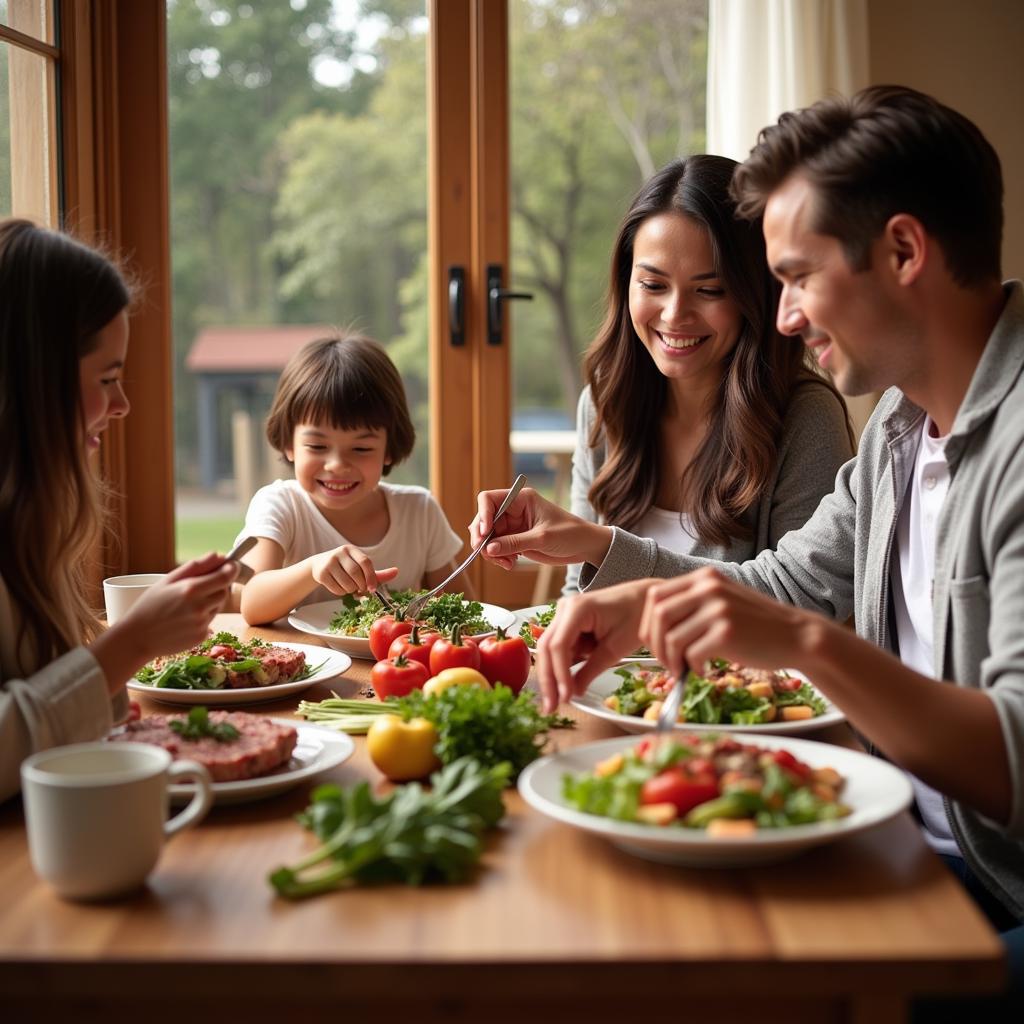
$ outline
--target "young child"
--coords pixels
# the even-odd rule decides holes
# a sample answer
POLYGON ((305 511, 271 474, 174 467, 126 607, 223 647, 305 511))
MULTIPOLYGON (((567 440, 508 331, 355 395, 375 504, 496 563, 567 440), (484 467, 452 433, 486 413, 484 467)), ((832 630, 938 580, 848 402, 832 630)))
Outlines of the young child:
POLYGON ((454 559, 462 545, 432 495, 425 488, 382 483, 381 478, 411 453, 415 436, 400 375, 382 347, 366 337, 344 336, 310 342, 290 360, 280 379, 267 424, 267 438, 294 468, 295 479, 279 480, 259 490, 252 499, 240 538, 257 537, 257 543, 243 560, 257 573, 241 590, 241 612, 248 623, 270 622, 294 607, 346 594, 373 592, 381 581, 400 589, 437 586, 454 568, 454 559))
POLYGON ((62 233, 42 229, 25 220, 0 221, 0 432, 6 453, 0 467, 0 725, 0 801, 18 791, 20 761, 39 749, 101 738, 128 709, 125 682, 145 663, 158 655, 188 648, 205 637, 211 617, 222 607, 237 569, 215 554, 181 566, 154 587, 115 625, 105 630, 85 597, 84 568, 94 563, 102 522, 100 489, 89 462, 111 420, 124 417, 130 408, 121 385, 127 351, 130 290, 117 269, 100 254, 62 233))

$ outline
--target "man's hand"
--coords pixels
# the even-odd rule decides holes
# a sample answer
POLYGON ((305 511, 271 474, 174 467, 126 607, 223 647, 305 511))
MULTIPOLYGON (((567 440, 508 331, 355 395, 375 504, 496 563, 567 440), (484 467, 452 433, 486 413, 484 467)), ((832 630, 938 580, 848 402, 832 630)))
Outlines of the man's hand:
MULTIPOLYGON (((597 566, 603 560, 612 541, 611 528, 587 522, 544 498, 535 490, 527 487, 522 490, 497 523, 494 537, 483 551, 484 557, 506 569, 513 568, 520 554, 538 563, 561 565, 588 562, 597 566)), ((476 547, 491 529, 496 511, 508 493, 507 489, 480 492, 478 496, 478 513, 469 527, 471 546, 476 547)))
POLYGON ((687 575, 654 584, 648 588, 639 630, 640 638, 662 665, 674 671, 697 670, 710 658, 725 658, 759 668, 798 667, 805 628, 812 622, 808 613, 776 601, 725 577, 713 568, 703 568, 687 575))
POLYGON ((638 645, 638 632, 645 590, 657 581, 640 580, 563 599, 559 602, 554 620, 537 642, 536 668, 543 707, 548 714, 560 703, 585 690, 597 675, 631 653, 638 645), (583 662, 574 675, 571 666, 583 662))

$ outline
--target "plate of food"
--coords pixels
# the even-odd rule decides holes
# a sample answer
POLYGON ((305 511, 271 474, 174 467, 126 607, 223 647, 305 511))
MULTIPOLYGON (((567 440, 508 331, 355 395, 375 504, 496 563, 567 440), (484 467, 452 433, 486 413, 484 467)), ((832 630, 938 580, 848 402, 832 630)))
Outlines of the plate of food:
MULTIPOLYGON (((550 624, 555 614, 557 602, 550 602, 549 604, 532 606, 514 611, 515 619, 511 632, 519 634, 533 653, 536 648, 536 642, 550 624)), ((656 659, 650 656, 650 652, 645 647, 640 647, 627 658, 622 659, 622 663, 647 664, 657 664, 656 659)))
MULTIPOLYGON (((388 612, 373 594, 359 599, 349 595, 342 599, 300 606, 289 615, 288 622, 294 629, 326 640, 330 646, 355 658, 373 659, 367 638, 372 621, 388 612)), ((498 628, 509 629, 515 621, 515 615, 506 608, 465 599, 462 593, 441 593, 426 603, 417 621, 428 624, 447 634, 456 623, 461 624, 463 636, 478 637, 491 634, 498 628)), ((391 597, 402 608, 421 591, 392 591, 391 597)))
MULTIPOLYGON (((781 734, 808 732, 845 721, 844 714, 797 672, 790 670, 760 670, 717 659, 706 665, 702 673, 691 672, 687 679, 677 728, 693 731, 749 732, 781 734)), ((634 661, 599 674, 584 694, 573 699, 572 704, 580 710, 610 722, 627 732, 637 733, 655 730, 658 711, 675 678, 658 664, 634 661)))
POLYGON ((821 844, 831 842, 886 822, 909 806, 913 791, 905 774, 889 763, 861 752, 814 741, 772 736, 752 737, 717 733, 671 734, 662 738, 623 736, 573 748, 542 758, 526 768, 517 785, 524 800, 537 811, 566 824, 604 837, 629 853, 657 861, 699 867, 728 867, 776 861, 821 844))
POLYGON ((155 659, 142 668, 127 685, 130 691, 146 694, 159 701, 172 704, 221 706, 274 700, 304 690, 314 683, 333 680, 351 668, 351 658, 343 653, 320 646, 301 644, 280 645, 256 639, 242 640, 230 633, 220 632, 185 652, 155 659))
MULTIPOLYGON (((354 743, 347 735, 315 726, 238 711, 209 710, 201 705, 183 713, 148 716, 119 727, 109 737, 110 742, 137 742, 154 744, 168 750, 174 759, 198 761, 211 773, 214 798, 217 803, 240 803, 273 796, 344 762, 354 753, 354 743)), ((181 802, 191 798, 193 788, 185 783, 169 786, 172 801, 181 802)))

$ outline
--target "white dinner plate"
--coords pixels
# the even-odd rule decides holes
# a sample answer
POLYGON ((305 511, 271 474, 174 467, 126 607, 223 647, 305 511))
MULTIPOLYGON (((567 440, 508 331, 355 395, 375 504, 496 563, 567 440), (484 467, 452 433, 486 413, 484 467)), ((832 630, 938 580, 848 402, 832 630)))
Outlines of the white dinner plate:
MULTIPOLYGON (((351 756, 355 748, 354 741, 346 734, 290 720, 271 718, 275 724, 296 727, 298 734, 296 746, 288 763, 265 776, 246 780, 212 783, 214 802, 218 804, 234 804, 265 799, 290 789, 302 782, 341 764, 351 756)), ((168 787, 172 802, 181 804, 192 798, 194 787, 187 784, 175 784, 168 787)))
MULTIPOLYGON (((641 733, 653 731, 657 722, 636 716, 625 715, 607 708, 602 702, 619 688, 623 680, 611 669, 600 674, 591 684, 585 693, 572 699, 572 705, 582 711, 609 722, 629 733, 641 733)), ((728 733, 733 732, 768 734, 792 734, 812 731, 846 721, 843 712, 823 695, 816 691, 826 703, 826 710, 822 715, 809 719, 794 721, 775 721, 767 723, 747 725, 723 724, 716 725, 687 722, 678 722, 676 729, 689 732, 707 731, 728 733)), ((623 668, 649 668, 658 664, 656 659, 634 659, 623 664, 623 668)), ((801 673, 786 668, 787 673, 808 681, 801 673)))
MULTIPOLYGON (((523 624, 536 615, 548 609, 548 603, 519 609, 514 611, 515 620, 512 628, 508 631, 510 635, 518 635, 523 624)), ((628 657, 621 659, 621 664, 635 664, 643 667, 657 665, 657 659, 652 657, 628 657)), ((531 657, 536 652, 531 647, 531 657)))
POLYGON ((147 695, 163 703, 183 705, 204 705, 210 707, 220 707, 238 704, 248 704, 278 699, 304 690, 315 683, 330 681, 340 676, 351 667, 352 660, 348 655, 322 646, 295 643, 291 644, 272 645, 303 652, 308 666, 319 666, 310 676, 296 681, 260 687, 199 690, 160 688, 145 684, 133 679, 127 685, 129 690, 147 695))
MULTIPOLYGON (((374 660, 367 638, 346 636, 331 632, 328 628, 330 621, 342 607, 341 602, 336 600, 302 606, 292 611, 288 618, 289 624, 299 631, 322 638, 334 648, 356 658, 374 660)), ((508 630, 515 621, 515 615, 507 609, 483 602, 481 615, 494 627, 493 633, 499 627, 508 630)), ((491 633, 471 634, 471 636, 485 636, 491 633)))
POLYGON ((732 867, 780 860, 808 848, 840 839, 886 822, 909 806, 913 791, 905 774, 889 763, 861 752, 819 742, 766 735, 757 739, 755 744, 769 749, 784 748, 813 768, 832 767, 844 777, 846 783, 839 797, 851 810, 851 814, 838 820, 776 829, 763 829, 744 837, 714 837, 701 830, 623 822, 578 811, 567 804, 562 795, 563 775, 592 771, 597 763, 638 743, 635 737, 622 736, 577 747, 542 758, 524 769, 517 786, 524 800, 536 810, 560 822, 602 836, 629 853, 651 860, 698 867, 732 867))

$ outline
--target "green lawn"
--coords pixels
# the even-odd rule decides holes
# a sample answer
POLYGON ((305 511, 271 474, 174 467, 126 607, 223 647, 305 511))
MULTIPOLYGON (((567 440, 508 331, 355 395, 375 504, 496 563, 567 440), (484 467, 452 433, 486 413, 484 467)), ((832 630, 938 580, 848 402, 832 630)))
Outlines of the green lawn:
POLYGON ((176 551, 177 559, 182 562, 214 550, 225 554, 232 546, 235 538, 245 521, 242 516, 234 517, 202 519, 178 519, 176 526, 176 551))

